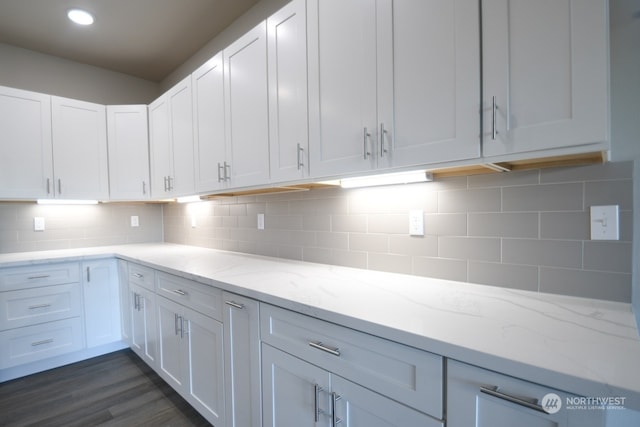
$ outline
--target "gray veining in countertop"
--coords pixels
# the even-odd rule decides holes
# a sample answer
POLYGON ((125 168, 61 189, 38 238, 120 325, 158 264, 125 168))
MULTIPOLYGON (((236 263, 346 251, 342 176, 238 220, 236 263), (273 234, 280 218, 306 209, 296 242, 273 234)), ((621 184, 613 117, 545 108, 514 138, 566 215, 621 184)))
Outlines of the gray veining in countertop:
POLYGON ((139 244, 107 247, 7 254, 0 254, 0 267, 66 260, 77 261, 113 255, 286 308, 459 360, 587 397, 613 396, 627 397, 625 407, 640 410, 640 340, 630 304, 536 293, 413 276, 293 261, 172 244, 139 244))

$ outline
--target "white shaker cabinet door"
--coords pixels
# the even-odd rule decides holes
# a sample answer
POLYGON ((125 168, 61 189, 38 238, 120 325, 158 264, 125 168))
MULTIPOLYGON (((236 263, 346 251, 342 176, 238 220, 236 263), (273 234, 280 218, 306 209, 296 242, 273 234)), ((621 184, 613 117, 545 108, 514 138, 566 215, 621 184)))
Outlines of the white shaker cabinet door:
POLYGON ((53 96, 52 101, 52 130, 54 165, 54 184, 56 198, 65 199, 87 199, 108 200, 109 194, 106 116, 106 109, 103 105, 53 96))
POLYGON ((84 311, 86 342, 88 348, 115 342, 121 340, 120 292, 118 280, 118 273, 117 264, 115 259, 101 260, 82 263, 83 280, 82 284, 84 301, 84 311))
POLYGON ((51 131, 51 97, 47 95, 5 87, 0 87, 0 198, 7 199, 28 199, 52 197, 53 165, 51 131))
POLYGON ((150 172, 151 178, 151 193, 153 198, 162 198, 170 196, 169 191, 168 179, 173 173, 173 161, 172 148, 170 136, 169 117, 169 107, 166 96, 164 95, 154 101, 148 106, 149 128, 150 172))
POLYGON ((542 1, 486 0, 482 2, 483 62, 483 155, 491 156, 593 144, 598 144, 590 150, 606 149, 608 145, 608 10, 606 0, 550 0, 542 1))
POLYGON ((131 317, 131 348, 135 352, 151 367, 156 368, 157 352, 157 336, 156 313, 155 293, 137 285, 131 283, 129 288, 131 317))
POLYGON ((266 23, 264 21, 223 50, 225 77, 226 126, 227 155, 228 159, 225 172, 230 187, 241 187, 264 184, 269 181, 269 134, 268 111, 267 54, 266 23))
POLYGON ((188 195, 193 194, 195 189, 194 178, 194 166, 192 94, 191 77, 188 76, 168 91, 167 98, 169 105, 169 119, 173 161, 173 173, 169 182, 170 192, 175 196, 188 195))
POLYGON ((480 47, 479 2, 472 0, 397 0, 392 2, 378 2, 378 123, 375 132, 378 142, 376 155, 379 159, 379 168, 430 164, 480 157, 480 47))
POLYGON ((222 53, 218 53, 192 74, 194 142, 194 162, 195 188, 196 192, 204 192, 216 190, 225 186, 224 168, 226 161, 225 119, 224 80, 222 53))
POLYGON ((308 2, 307 20, 309 59, 309 102, 310 168, 312 177, 320 177, 367 171, 376 167, 375 133, 378 125, 376 115, 376 2, 369 0, 313 0, 308 2))
POLYGON ((306 21, 306 0, 294 0, 267 19, 269 95, 270 168, 272 183, 303 178, 308 175, 308 125, 307 102, 307 44, 306 21))
POLYGON ((108 141, 110 200, 135 200, 148 199, 150 195, 149 168, 148 129, 147 105, 109 105, 107 109, 107 119, 108 141))

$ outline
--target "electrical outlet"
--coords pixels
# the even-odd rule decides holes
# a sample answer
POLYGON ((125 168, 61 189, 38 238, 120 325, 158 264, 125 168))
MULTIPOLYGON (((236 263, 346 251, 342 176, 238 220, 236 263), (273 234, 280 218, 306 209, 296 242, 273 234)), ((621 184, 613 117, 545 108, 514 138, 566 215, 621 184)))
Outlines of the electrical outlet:
POLYGON ((257 213, 257 229, 260 230, 264 230, 265 226, 265 217, 263 213, 259 213, 258 215, 257 213))
POLYGON ((137 216, 131 216, 130 221, 131 227, 139 227, 139 217, 137 216))
POLYGON ((34 231, 44 231, 45 229, 45 218, 43 217, 34 217, 34 231))
POLYGON ((409 234, 412 236, 424 236, 424 214, 422 210, 411 210, 409 213, 409 234))

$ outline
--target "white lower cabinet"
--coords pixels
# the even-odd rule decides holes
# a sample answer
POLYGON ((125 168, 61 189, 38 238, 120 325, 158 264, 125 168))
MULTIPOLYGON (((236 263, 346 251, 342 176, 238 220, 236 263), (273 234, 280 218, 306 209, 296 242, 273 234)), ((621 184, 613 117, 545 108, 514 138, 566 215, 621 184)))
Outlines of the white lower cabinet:
POLYGON ((155 302, 155 293, 136 284, 129 282, 129 295, 131 315, 131 349, 147 363, 152 367, 156 366, 157 344, 156 317, 155 302))
POLYGON ((212 424, 223 426, 225 422, 223 328, 220 322, 166 298, 158 296, 157 301, 159 348, 157 370, 162 377, 212 424))
POLYGON ((228 427, 262 427, 261 367, 260 355, 259 303, 254 300, 224 291, 223 295, 224 305, 224 330, 226 416, 228 427))
POLYGON ((82 262, 83 279, 82 286, 84 302, 84 311, 86 342, 88 348, 119 341, 121 337, 120 292, 116 259, 82 262))
POLYGON ((455 361, 449 360, 447 366, 447 427, 466 427, 470 426, 483 427, 508 426, 529 427, 600 427, 605 425, 605 411, 601 410, 571 409, 566 407, 567 398, 574 397, 567 393, 455 361))

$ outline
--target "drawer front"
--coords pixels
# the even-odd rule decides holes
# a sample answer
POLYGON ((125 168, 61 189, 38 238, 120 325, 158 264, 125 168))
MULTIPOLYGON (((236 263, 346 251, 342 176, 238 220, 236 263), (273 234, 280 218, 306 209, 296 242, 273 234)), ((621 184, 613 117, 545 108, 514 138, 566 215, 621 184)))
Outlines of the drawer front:
POLYGON ((443 418, 443 357, 307 316, 264 304, 261 308, 261 334, 262 340, 278 348, 363 386, 437 418, 443 418))
POLYGON ((154 292, 155 288, 155 270, 151 268, 142 266, 137 264, 130 263, 128 268, 129 272, 129 282, 143 287, 154 292))
POLYGON ((0 330, 3 330, 27 326, 68 318, 80 316, 82 307, 80 287, 78 283, 67 284, 20 290, 0 293, 0 305, 3 309, 0 315, 0 330))
POLYGON ((156 293, 178 303, 202 313, 217 320, 222 321, 223 315, 222 307, 223 305, 221 290, 213 287, 166 273, 158 272, 156 283, 156 293))
POLYGON ((58 263, 54 264, 46 264, 34 266, 12 267, 0 269, 0 291, 6 291, 38 287, 79 282, 80 280, 80 271, 79 263, 58 263))
POLYGON ((84 345, 81 319, 77 317, 48 323, 0 332, 0 368, 7 368, 48 358, 83 349, 84 345))

